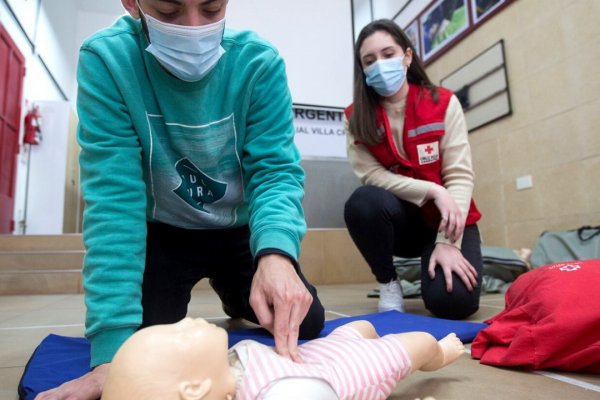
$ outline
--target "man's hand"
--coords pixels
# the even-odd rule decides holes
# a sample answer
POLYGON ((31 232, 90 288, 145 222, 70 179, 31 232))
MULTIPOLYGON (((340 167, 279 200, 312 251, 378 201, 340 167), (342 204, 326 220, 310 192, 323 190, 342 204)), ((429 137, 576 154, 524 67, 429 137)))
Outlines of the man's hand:
POLYGON ((441 243, 437 243, 431 256, 428 268, 428 272, 431 279, 434 279, 436 264, 441 266, 446 282, 446 288, 449 293, 453 291, 452 278, 452 273, 454 273, 462 280, 469 291, 472 291, 477 285, 477 272, 473 266, 463 256, 459 249, 449 244, 441 243))
POLYGON ((79 378, 67 382, 58 387, 41 393, 36 396, 34 400, 98 400, 101 396, 103 387, 107 376, 110 363, 106 363, 96 367, 91 371, 79 378))
POLYGON ((254 311, 261 326, 273 334, 275 341, 275 348, 278 353, 295 361, 300 361, 297 344, 299 333, 299 328, 307 313, 313 301, 312 296, 299 277, 291 262, 287 257, 277 254, 271 254, 260 257, 257 270, 252 282, 250 298, 250 304, 254 311))

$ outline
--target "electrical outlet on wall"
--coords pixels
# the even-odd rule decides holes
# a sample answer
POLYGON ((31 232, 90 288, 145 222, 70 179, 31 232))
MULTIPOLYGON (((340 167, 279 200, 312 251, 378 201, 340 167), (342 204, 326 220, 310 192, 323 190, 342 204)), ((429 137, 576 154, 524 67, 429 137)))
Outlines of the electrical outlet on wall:
POLYGON ((532 187, 533 185, 532 180, 532 176, 530 175, 526 175, 524 176, 518 177, 516 180, 516 189, 519 190, 527 189, 532 187))

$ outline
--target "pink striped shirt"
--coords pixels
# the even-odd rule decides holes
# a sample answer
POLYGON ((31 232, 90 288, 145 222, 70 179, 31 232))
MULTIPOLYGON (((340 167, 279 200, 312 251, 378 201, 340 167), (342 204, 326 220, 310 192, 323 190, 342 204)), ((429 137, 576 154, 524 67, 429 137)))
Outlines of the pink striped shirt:
POLYGON ((396 386, 397 382, 409 373, 411 364, 404 347, 395 335, 387 335, 376 340, 363 338, 359 332, 349 327, 343 326, 334 330, 329 336, 304 343, 299 348, 302 363, 296 363, 275 353, 272 348, 253 341, 242 341, 231 348, 236 352, 245 371, 235 400, 260 400, 269 387, 279 380, 291 377, 304 377, 325 380, 337 394, 340 400, 353 399, 375 400, 386 399, 396 386))

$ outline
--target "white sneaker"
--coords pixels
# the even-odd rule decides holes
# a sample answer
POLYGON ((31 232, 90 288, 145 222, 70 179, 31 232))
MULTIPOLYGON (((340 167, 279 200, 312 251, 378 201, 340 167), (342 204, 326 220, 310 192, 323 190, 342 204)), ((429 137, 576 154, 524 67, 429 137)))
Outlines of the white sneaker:
POLYGON ((404 312, 404 302, 401 285, 398 279, 395 279, 385 284, 379 284, 379 294, 378 311, 381 312, 395 310, 400 312, 404 312))

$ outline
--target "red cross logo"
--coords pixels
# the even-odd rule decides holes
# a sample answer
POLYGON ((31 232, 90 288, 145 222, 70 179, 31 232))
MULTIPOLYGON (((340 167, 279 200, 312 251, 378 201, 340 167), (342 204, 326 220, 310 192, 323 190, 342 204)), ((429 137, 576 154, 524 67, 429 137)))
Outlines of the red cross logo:
POLYGON ((559 270, 569 272, 575 271, 581 268, 579 265, 575 264, 568 264, 560 268, 559 269, 559 270))
POLYGON ((431 154, 434 149, 429 145, 425 148, 424 152, 425 151, 427 154, 431 154))

